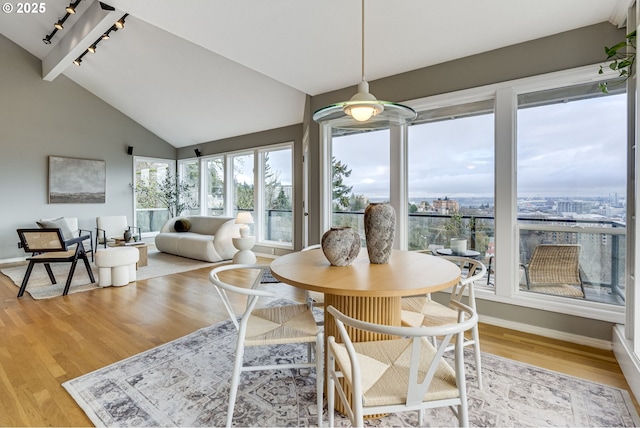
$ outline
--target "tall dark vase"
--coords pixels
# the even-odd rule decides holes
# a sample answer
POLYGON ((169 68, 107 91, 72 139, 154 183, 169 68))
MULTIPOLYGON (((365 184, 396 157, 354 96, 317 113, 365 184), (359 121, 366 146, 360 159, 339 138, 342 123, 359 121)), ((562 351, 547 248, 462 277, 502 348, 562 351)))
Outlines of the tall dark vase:
POLYGON ((370 203, 365 210, 364 217, 364 226, 367 248, 370 262, 376 264, 381 264, 388 263, 392 250, 395 231, 396 219, 395 209, 391 205, 384 203, 370 203))
POLYGON ((358 232, 349 227, 333 227, 324 233, 321 242, 321 246, 324 254, 331 264, 335 266, 347 266, 351 264, 359 254, 360 248, 360 236, 358 232))

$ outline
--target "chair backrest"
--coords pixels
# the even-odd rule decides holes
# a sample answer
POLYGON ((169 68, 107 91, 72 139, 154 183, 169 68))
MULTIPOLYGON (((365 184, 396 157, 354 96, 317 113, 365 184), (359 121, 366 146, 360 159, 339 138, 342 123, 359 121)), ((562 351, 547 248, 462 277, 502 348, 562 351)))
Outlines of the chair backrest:
MULTIPOLYGON (((241 329, 241 325, 245 325, 251 313, 255 307, 260 297, 265 297, 272 298, 276 296, 275 292, 257 289, 260 283, 263 274, 265 270, 269 270, 269 265, 259 264, 230 264, 216 267, 209 273, 209 278, 217 290, 230 317, 237 329, 241 329), (230 270, 243 270, 247 271, 254 270, 259 270, 258 274, 250 287, 246 287, 231 284, 220 279, 219 274, 230 270), (247 296, 247 302, 239 324, 230 299, 229 293, 247 296)), ((241 273, 240 277, 244 276, 247 277, 245 273, 241 273)))
POLYGON ((37 253, 67 251, 64 236, 59 228, 33 228, 31 229, 16 229, 21 242, 20 243, 25 252, 37 253))
POLYGON ((79 236, 78 217, 58 217, 60 218, 45 219, 41 219, 36 222, 39 227, 51 229, 56 228, 60 228, 63 235, 66 240, 72 239, 79 236))
POLYGON ((303 248, 301 251, 307 251, 316 249, 320 249, 322 248, 321 244, 314 244, 303 248))
MULTIPOLYGON (((356 397, 362 395, 362 376, 369 374, 362 372, 358 356, 352 341, 345 326, 349 326, 350 328, 405 338, 412 340, 411 354, 409 359, 410 365, 408 379, 398 380, 407 385, 406 405, 413 405, 422 402, 441 363, 447 348, 455 338, 455 362, 457 376, 464 376, 464 367, 463 348, 464 332, 471 329, 478 322, 478 315, 473 309, 457 301, 450 302, 450 306, 458 311, 458 322, 439 326, 406 327, 383 325, 361 321, 345 315, 332 306, 328 306, 327 310, 334 318, 351 363, 352 386, 356 397), (433 356, 426 373, 420 374, 420 357, 423 352, 422 347, 429 347, 433 356), (430 338, 440 337, 437 348, 432 345, 430 338)), ((329 338, 329 343, 333 342, 334 338, 329 338)))
POLYGON ((107 238, 119 237, 123 237, 125 230, 129 228, 127 218, 125 215, 119 215, 117 216, 104 216, 96 217, 96 227, 99 229, 104 230, 107 238))
POLYGON ((475 303, 474 282, 484 277, 487 272, 486 266, 478 260, 470 258, 457 256, 440 256, 443 258, 455 263, 461 270, 465 276, 461 278, 457 285, 452 289, 451 298, 453 300, 460 301, 466 290, 469 295, 469 305, 475 310, 475 303))
POLYGON ((542 244, 535 248, 528 265, 528 270, 529 280, 531 285, 540 284, 564 284, 581 285, 579 261, 581 246, 577 244, 542 244))

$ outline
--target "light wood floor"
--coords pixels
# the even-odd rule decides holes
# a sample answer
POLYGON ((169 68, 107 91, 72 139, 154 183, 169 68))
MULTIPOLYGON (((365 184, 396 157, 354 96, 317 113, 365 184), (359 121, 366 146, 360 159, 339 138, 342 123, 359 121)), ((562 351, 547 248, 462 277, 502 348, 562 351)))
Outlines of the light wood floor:
MULTIPOLYGON (((210 268, 141 281, 124 287, 105 289, 46 300, 35 301, 27 294, 20 299, 16 298, 18 288, 4 275, 0 275, 0 426, 91 426, 90 421, 60 385, 66 381, 185 335, 226 318, 226 312, 208 279, 210 268)), ((480 330, 483 351, 499 355, 575 376, 630 390, 611 352, 596 349, 482 324, 480 330)), ((303 301, 303 292, 282 284, 272 285, 286 297, 303 301)))

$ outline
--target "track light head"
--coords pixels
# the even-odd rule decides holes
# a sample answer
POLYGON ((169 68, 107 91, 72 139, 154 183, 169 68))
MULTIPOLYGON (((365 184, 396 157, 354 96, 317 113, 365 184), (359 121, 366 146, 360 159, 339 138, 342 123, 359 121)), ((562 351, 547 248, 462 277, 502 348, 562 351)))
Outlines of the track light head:
POLYGON ((62 21, 61 20, 57 21, 54 25, 54 27, 58 30, 62 30, 64 28, 63 25, 62 21))
POLYGON ((95 54, 96 50, 96 45, 94 45, 96 44, 92 45, 86 50, 89 52, 93 54, 95 54))
POLYGON ((77 65, 75 66, 80 66, 82 61, 82 59, 81 58, 77 58, 77 59, 73 61, 73 64, 77 65))
POLYGON ((123 29, 125 25, 124 17, 123 17, 115 23, 116 28, 119 29, 123 29))
POLYGON ((200 150, 196 148, 195 150, 194 148, 194 151, 197 157, 201 157, 202 155, 202 154, 200 150))
POLYGON ((66 12, 70 14, 75 14, 75 7, 71 4, 65 8, 66 12))
POLYGON ((46 44, 51 44, 51 37, 52 36, 48 35, 46 37, 41 40, 46 44))

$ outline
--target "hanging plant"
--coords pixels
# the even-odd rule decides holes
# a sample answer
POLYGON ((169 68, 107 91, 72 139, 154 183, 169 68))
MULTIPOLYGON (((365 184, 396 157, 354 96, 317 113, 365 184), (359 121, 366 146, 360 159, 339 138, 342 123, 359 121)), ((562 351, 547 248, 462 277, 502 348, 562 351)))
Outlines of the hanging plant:
MULTIPOLYGON (((624 83, 632 74, 636 56, 636 32, 635 30, 626 35, 625 40, 611 47, 605 47, 605 52, 607 56, 608 65, 600 65, 599 75, 604 73, 604 68, 607 67, 614 71, 617 71, 622 80, 620 83, 624 83)), ((600 90, 604 93, 608 93, 607 81, 599 84, 600 90)))

